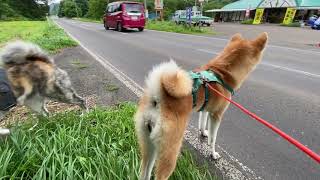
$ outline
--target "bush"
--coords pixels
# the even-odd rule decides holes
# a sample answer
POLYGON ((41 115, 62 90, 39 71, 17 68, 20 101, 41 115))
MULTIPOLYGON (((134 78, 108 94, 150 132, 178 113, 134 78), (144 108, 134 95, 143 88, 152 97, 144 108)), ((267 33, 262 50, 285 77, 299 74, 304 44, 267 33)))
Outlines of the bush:
POLYGON ((198 27, 183 25, 178 25, 171 21, 161 21, 149 20, 146 27, 148 29, 150 29, 162 31, 173 32, 187 34, 214 34, 214 32, 209 28, 200 28, 197 26, 198 27))
POLYGON ((241 21, 241 24, 253 24, 253 19, 246 19, 248 20, 241 21))

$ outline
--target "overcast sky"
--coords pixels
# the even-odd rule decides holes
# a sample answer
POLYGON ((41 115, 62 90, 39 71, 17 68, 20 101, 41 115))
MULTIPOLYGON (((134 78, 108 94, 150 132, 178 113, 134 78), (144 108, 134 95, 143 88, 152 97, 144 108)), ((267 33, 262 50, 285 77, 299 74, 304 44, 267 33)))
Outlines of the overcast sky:
POLYGON ((54 3, 60 2, 60 0, 49 0, 49 4, 54 3))

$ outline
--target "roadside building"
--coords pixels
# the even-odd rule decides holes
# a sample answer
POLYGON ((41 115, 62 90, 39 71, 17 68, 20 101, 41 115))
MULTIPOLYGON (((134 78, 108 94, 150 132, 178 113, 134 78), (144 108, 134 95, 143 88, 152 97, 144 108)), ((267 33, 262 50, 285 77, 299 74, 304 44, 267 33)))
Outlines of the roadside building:
POLYGON ((216 23, 221 21, 226 22, 231 22, 242 21, 248 19, 254 19, 256 14, 257 9, 260 9, 259 12, 263 13, 262 14, 260 23, 282 23, 286 17, 288 19, 288 8, 289 10, 289 15, 292 13, 293 18, 291 19, 295 21, 306 20, 312 15, 320 15, 320 0, 240 0, 229 4, 220 9, 214 9, 205 11, 212 14, 216 23), (292 12, 290 10, 295 10, 292 12))

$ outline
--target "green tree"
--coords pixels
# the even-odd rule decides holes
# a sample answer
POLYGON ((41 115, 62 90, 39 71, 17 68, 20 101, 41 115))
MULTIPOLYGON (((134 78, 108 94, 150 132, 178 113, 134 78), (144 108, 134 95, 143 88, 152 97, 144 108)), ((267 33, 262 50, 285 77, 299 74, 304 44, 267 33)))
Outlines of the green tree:
POLYGON ((43 19, 45 19, 46 13, 48 13, 49 8, 48 10, 47 0, 0 0, 0 18, 7 18, 11 19, 18 18, 24 18, 36 20, 43 19))
POLYGON ((88 0, 74 0, 76 4, 77 8, 80 9, 80 10, 79 12, 79 10, 78 11, 78 16, 81 17, 82 17, 87 14, 89 6, 88 8, 88 0), (81 10, 81 12, 81 15, 80 13, 81 10))
POLYGON ((59 6, 58 15, 60 17, 64 17, 65 16, 64 11, 64 2, 66 1, 61 1, 59 6))
POLYGON ((98 19, 102 18, 103 15, 105 10, 108 3, 115 1, 116 0, 90 0, 89 3, 89 8, 87 16, 91 18, 98 19))
POLYGON ((81 13, 81 9, 78 8, 74 0, 64 0, 63 3, 63 7, 62 9, 64 16, 71 18, 74 17, 78 17, 78 16, 83 13, 81 13))

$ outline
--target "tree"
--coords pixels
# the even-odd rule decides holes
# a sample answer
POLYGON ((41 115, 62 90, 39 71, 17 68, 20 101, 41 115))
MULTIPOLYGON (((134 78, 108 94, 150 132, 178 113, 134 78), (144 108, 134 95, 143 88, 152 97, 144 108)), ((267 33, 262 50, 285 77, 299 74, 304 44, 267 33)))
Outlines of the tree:
POLYGON ((102 18, 103 15, 105 10, 108 3, 115 1, 116 0, 90 0, 89 3, 89 8, 87 16, 91 18, 98 19, 102 18))
POLYGON ((79 17, 77 16, 81 14, 80 10, 81 11, 77 6, 74 0, 64 0, 63 3, 62 10, 63 15, 70 18, 75 17, 79 17))
POLYGON ((61 1, 59 6, 58 15, 60 17, 64 17, 65 16, 64 11, 64 2, 66 1, 61 1))
POLYGON ((89 6, 88 8, 88 0, 74 0, 76 4, 77 8, 81 9, 80 10, 78 13, 78 17, 82 17, 87 14, 89 6), (80 12, 81 10, 81 14, 80 12))
POLYGON ((46 14, 48 10, 47 0, 0 0, 0 18, 4 17, 11 18, 25 18, 34 20, 45 19, 46 14))

